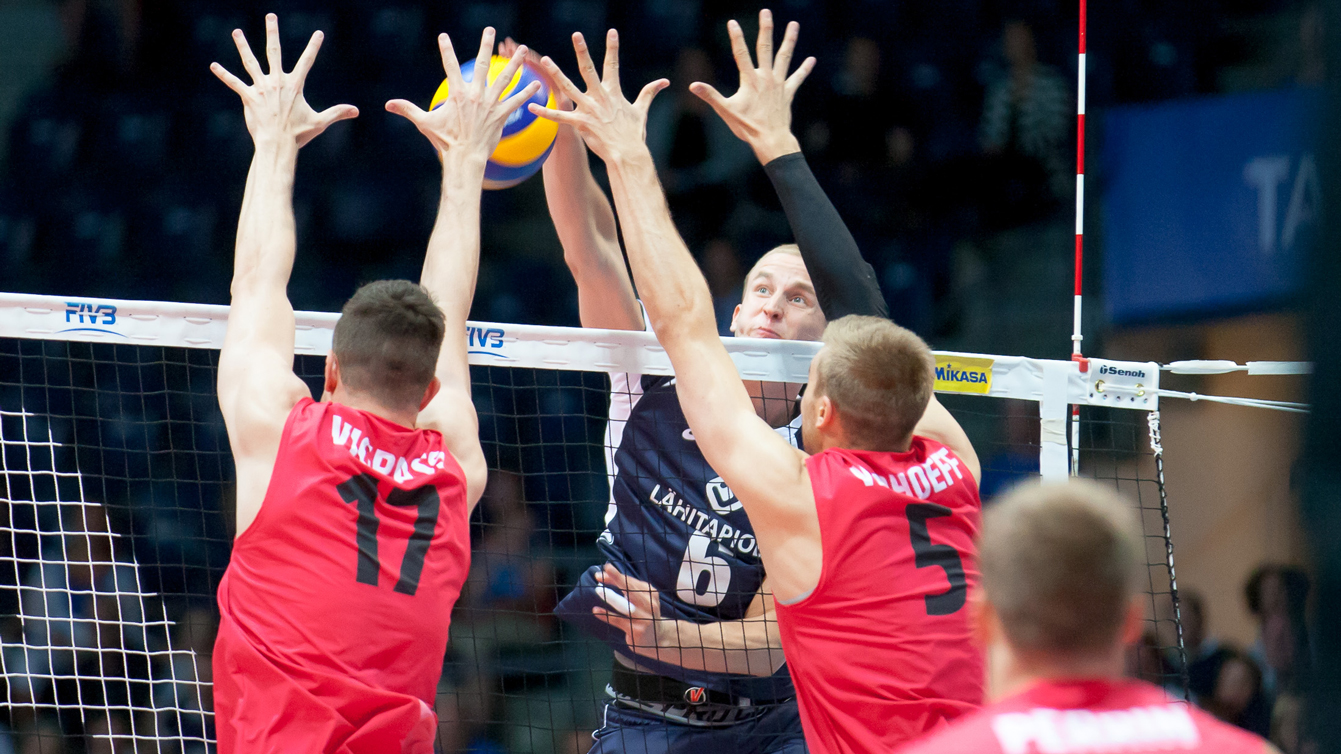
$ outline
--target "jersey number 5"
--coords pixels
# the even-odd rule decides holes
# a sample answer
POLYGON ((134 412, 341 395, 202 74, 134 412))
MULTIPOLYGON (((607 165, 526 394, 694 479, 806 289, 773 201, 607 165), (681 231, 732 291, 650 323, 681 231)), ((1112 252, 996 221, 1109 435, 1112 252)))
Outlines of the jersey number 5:
POLYGON ((952 510, 940 505, 925 503, 916 503, 907 505, 906 514, 909 524, 911 543, 915 556, 916 568, 939 567, 944 570, 950 585, 949 590, 944 593, 924 596, 927 615, 948 615, 956 612, 963 607, 966 601, 967 583, 961 557, 956 549, 949 545, 939 545, 931 542, 927 523, 929 519, 950 516, 952 510))
MULTIPOLYGON (((386 495, 385 503, 392 506, 418 508, 418 513, 401 566, 400 575, 394 591, 412 596, 416 593, 428 549, 435 531, 440 507, 440 498, 436 488, 430 484, 409 490, 394 489, 386 495)), ((358 514, 356 537, 358 556, 356 575, 357 582, 377 586, 380 568, 377 534, 380 522, 376 514, 377 480, 372 474, 362 473, 336 486, 336 490, 344 502, 356 505, 358 514)))

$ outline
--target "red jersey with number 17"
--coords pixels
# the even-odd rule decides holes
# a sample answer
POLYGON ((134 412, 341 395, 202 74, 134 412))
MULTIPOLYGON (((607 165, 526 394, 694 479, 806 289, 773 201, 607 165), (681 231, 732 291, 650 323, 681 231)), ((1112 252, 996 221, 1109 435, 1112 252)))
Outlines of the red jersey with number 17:
POLYGON ((967 590, 978 582, 974 541, 979 528, 981 508, 976 482, 958 458, 944 445, 916 436, 907 452, 897 453, 829 449, 806 460, 819 518, 823 560, 820 580, 812 593, 794 604, 776 604, 783 648, 795 687, 807 744, 813 754, 865 753, 889 750, 978 707, 983 701, 984 664, 980 649, 973 642, 966 604, 967 590))
POLYGON ((447 642, 450 614, 468 572, 470 554, 464 474, 436 431, 409 429, 359 409, 304 399, 291 411, 284 428, 271 480, 257 518, 237 540, 218 594, 221 620, 213 658, 216 722, 220 752, 432 752, 436 721, 432 708, 447 642))

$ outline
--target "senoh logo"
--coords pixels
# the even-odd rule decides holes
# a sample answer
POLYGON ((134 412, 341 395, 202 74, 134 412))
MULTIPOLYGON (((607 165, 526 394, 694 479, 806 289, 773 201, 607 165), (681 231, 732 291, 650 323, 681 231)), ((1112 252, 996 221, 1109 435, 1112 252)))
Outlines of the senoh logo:
POLYGON ((1097 373, 1102 376, 1113 376, 1128 377, 1142 379, 1146 379, 1146 374, 1144 370, 1132 369, 1125 369, 1107 365, 1102 365, 1097 373))
MULTIPOLYGON (((114 325, 117 321, 117 306, 109 304, 100 304, 91 302, 67 301, 65 312, 65 323, 75 325, 114 325)), ((76 326, 67 328, 59 332, 97 332, 126 337, 124 334, 102 327, 76 326)))
POLYGON ((990 392, 994 360, 986 358, 941 356, 939 354, 936 358, 935 377, 935 390, 943 392, 986 394, 990 392))

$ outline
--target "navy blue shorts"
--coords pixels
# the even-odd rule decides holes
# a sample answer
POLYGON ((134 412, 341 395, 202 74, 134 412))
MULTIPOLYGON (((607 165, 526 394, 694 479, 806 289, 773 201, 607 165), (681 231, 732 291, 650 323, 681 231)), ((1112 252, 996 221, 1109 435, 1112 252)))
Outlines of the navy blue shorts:
POLYGON ((722 727, 701 727, 672 722, 653 714, 608 703, 605 708, 605 725, 593 734, 596 742, 588 754, 806 754, 807 750, 796 701, 792 700, 755 717, 722 727))

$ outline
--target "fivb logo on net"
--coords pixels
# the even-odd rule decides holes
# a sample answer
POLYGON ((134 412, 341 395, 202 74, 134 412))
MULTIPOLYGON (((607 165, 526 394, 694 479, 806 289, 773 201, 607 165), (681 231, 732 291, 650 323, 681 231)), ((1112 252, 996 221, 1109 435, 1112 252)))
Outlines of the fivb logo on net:
POLYGON ((468 353, 473 354, 503 357, 505 355, 499 352, 504 346, 505 329, 497 328, 486 328, 471 325, 467 327, 468 345, 468 353))
MULTIPOLYGON (((66 301, 65 320, 66 324, 83 325, 114 325, 117 321, 117 307, 112 304, 76 301, 66 301)), ((102 327, 77 326, 67 328, 59 332, 92 331, 127 337, 122 333, 102 327)))

